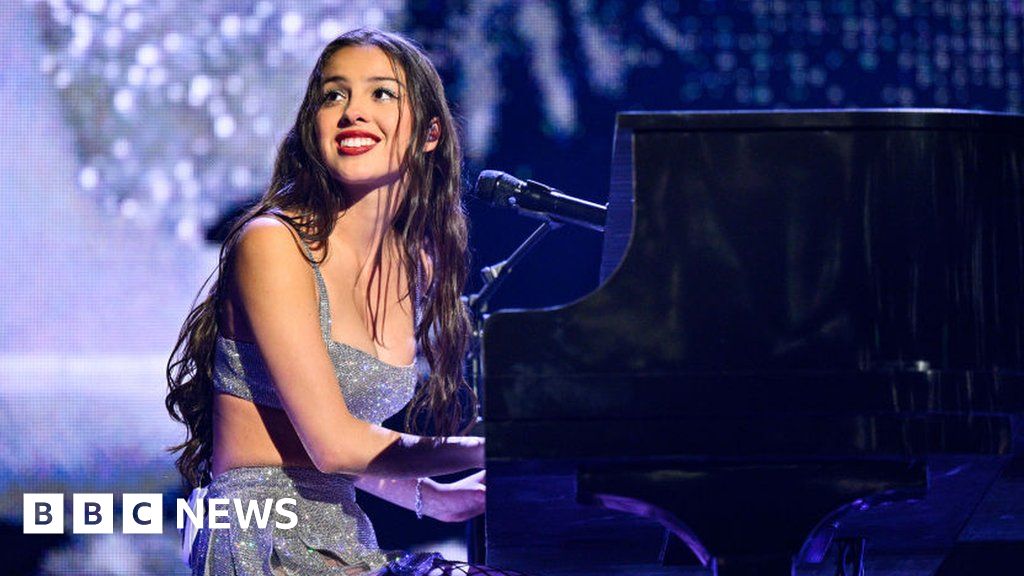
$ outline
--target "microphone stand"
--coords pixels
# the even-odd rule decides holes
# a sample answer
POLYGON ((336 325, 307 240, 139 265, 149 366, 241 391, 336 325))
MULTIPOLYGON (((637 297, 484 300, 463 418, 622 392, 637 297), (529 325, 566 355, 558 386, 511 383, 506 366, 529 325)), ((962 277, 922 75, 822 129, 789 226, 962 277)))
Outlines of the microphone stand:
MULTIPOLYGON (((478 414, 484 403, 485 390, 483 381, 484 371, 482 349, 485 322, 488 315, 488 305, 490 300, 513 270, 517 263, 550 232, 560 227, 562 223, 547 220, 531 233, 529 237, 505 260, 481 269, 484 284, 478 292, 462 298, 470 313, 472 328, 467 359, 469 366, 469 384, 478 397, 478 414)), ((485 563, 484 535, 484 524, 482 516, 470 519, 467 530, 467 558, 470 563, 485 563)), ((484 436, 484 422, 481 413, 478 417, 473 431, 484 436)))

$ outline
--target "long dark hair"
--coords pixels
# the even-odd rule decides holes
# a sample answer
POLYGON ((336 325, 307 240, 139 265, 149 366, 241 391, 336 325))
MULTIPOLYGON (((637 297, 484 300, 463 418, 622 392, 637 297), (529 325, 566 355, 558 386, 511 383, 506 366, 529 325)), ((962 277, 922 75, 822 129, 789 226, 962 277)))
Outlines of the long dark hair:
MULTIPOLYGON (((464 432, 475 420, 478 401, 464 379, 463 366, 470 324, 461 298, 467 273, 467 227, 461 195, 461 153, 458 136, 438 74, 422 50, 412 42, 398 35, 365 28, 345 33, 325 46, 310 76, 305 95, 295 121, 278 150, 270 186, 261 199, 232 225, 222 246, 215 277, 206 298, 190 310, 166 368, 169 392, 164 402, 172 418, 187 425, 187 440, 168 449, 179 454, 176 463, 180 473, 195 487, 208 475, 212 453, 213 395, 212 376, 219 307, 225 296, 224 280, 230 277, 231 251, 243 226, 254 217, 271 212, 283 215, 310 246, 328 248, 327 239, 333 230, 336 215, 346 207, 340 183, 332 178, 320 156, 315 119, 322 102, 323 70, 334 53, 348 46, 374 46, 380 48, 405 75, 407 96, 412 109, 412 137, 400 166, 407 192, 398 199, 391 228, 412 291, 420 272, 423 253, 428 256, 432 272, 429 284, 418 294, 424 305, 415 337, 430 367, 430 377, 419 386, 406 415, 405 428, 419 432, 430 426, 436 434, 449 435, 464 432), (423 152, 432 118, 440 125, 440 138, 433 152, 423 152)), ((374 271, 381 267, 381 247, 375 255, 374 271)))

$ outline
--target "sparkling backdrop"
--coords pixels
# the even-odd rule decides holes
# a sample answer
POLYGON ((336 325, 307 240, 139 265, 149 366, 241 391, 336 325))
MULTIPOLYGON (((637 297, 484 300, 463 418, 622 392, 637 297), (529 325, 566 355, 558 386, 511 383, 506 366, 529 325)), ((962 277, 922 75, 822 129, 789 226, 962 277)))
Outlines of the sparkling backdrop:
POLYGON ((336 2, 285 2, 89 0, 78 2, 55 1, 34 3, 49 51, 41 60, 40 69, 60 92, 69 121, 76 126, 75 140, 82 163, 77 180, 82 191, 93 196, 106 213, 162 230, 183 242, 199 242, 203 226, 213 221, 224 207, 250 198, 267 181, 275 147, 295 113, 308 73, 321 46, 340 33, 357 26, 397 27, 404 2, 354 1, 338 11, 336 2))
POLYGON ((453 94, 464 119, 468 155, 479 162, 500 151, 500 111, 526 94, 537 100, 541 113, 527 129, 565 142, 583 134, 579 109, 595 96, 621 107, 705 108, 894 107, 976 107, 1019 112, 1021 105, 1021 1, 788 1, 784 0, 627 2, 580 0, 559 3, 540 0, 418 3, 443 14, 440 24, 421 24, 402 1, 211 0, 23 0, 33 5, 47 50, 38 67, 59 91, 81 161, 77 184, 110 214, 165 232, 182 242, 194 243, 222 211, 257 194, 267 182, 274 148, 295 112, 304 81, 319 48, 342 31, 361 25, 403 30, 424 41, 457 87, 453 94), (509 86, 500 71, 510 62, 521 62, 527 77, 509 86))

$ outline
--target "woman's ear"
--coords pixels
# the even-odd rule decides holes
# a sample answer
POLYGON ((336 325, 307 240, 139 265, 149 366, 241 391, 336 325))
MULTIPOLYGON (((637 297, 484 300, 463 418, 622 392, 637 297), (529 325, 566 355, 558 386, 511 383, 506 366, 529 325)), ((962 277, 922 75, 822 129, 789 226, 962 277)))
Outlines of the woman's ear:
POLYGON ((441 130, 439 121, 436 117, 431 119, 424 148, 424 152, 431 152, 436 148, 441 136, 441 130))

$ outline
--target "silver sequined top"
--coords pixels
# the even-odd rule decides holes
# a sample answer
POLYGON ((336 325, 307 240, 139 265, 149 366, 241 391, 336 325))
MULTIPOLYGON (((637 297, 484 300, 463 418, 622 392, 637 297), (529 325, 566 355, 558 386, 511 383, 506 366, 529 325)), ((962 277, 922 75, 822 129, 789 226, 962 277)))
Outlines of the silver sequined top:
MULTIPOLYGON (((416 362, 406 366, 396 366, 383 362, 371 354, 331 339, 331 317, 327 291, 320 269, 307 246, 301 246, 311 264, 315 277, 319 306, 319 320, 323 339, 334 367, 335 374, 347 407, 354 416, 368 422, 379 424, 399 411, 412 398, 417 380, 416 362)), ((268 370, 255 344, 217 336, 212 380, 215 390, 245 399, 264 406, 281 409, 282 405, 268 370)), ((419 295, 422 291, 418 285, 415 291, 414 322, 418 322, 420 314, 419 295)))

